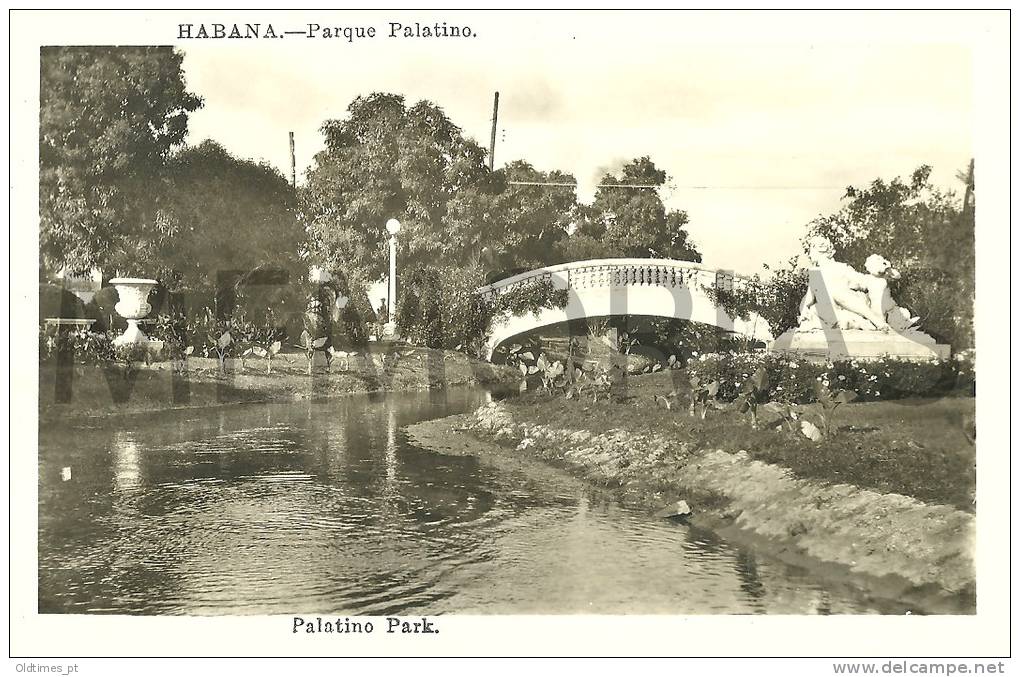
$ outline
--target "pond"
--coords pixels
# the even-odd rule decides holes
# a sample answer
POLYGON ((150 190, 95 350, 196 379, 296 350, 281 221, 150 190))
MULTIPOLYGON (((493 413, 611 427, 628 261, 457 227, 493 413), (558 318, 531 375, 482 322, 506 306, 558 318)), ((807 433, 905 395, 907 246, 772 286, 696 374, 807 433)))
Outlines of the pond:
POLYGON ((337 614, 352 615, 594 613, 737 614, 760 613, 902 613, 907 609, 869 598, 851 588, 831 584, 704 531, 655 518, 625 506, 562 471, 506 467, 472 457, 446 456, 411 445, 401 426, 469 410, 485 401, 487 393, 470 389, 440 392, 351 397, 323 402, 263 404, 121 416, 73 426, 45 426, 40 432, 39 611, 45 613, 183 614, 337 614))

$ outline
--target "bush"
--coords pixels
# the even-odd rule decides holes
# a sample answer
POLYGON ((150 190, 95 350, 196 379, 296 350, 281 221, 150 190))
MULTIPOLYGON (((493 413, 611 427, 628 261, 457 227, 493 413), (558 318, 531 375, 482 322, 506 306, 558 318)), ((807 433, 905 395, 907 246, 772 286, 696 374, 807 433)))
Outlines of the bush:
POLYGON ((440 269, 430 266, 423 266, 412 271, 405 279, 396 310, 396 319, 406 340, 413 344, 437 348, 443 347, 446 342, 441 300, 443 293, 440 269))
POLYGON ((495 307, 475 292, 483 283, 482 271, 479 267, 447 268, 424 266, 413 271, 406 279, 398 302, 397 321, 405 338, 411 343, 424 346, 477 352, 488 331, 495 307))
POLYGON ((306 327, 306 314, 313 301, 323 306, 327 321, 322 330, 328 332, 332 343, 362 345, 367 343, 370 326, 376 319, 362 282, 348 279, 342 271, 331 271, 334 279, 325 286, 294 278, 286 271, 266 268, 225 280, 222 287, 194 287, 171 293, 166 307, 153 304, 153 317, 162 314, 185 314, 189 328, 205 322, 206 310, 212 308, 218 318, 249 318, 262 328, 269 319, 293 343, 306 327), (349 298, 337 321, 332 320, 332 295, 337 293, 349 298))
POLYGON ((172 359, 183 359, 185 351, 190 344, 187 319, 183 312, 161 312, 156 317, 156 324, 149 332, 149 338, 163 340, 165 354, 172 359))
POLYGON ((353 297, 346 308, 342 311, 340 320, 347 342, 354 347, 361 347, 367 345, 370 332, 369 325, 374 322, 375 314, 367 303, 367 294, 362 291, 364 302, 356 303, 353 297))
POLYGON ((225 371, 225 360, 229 357, 233 357, 237 351, 238 344, 234 335, 238 330, 234 328, 233 318, 218 318, 213 308, 206 308, 202 314, 191 324, 195 351, 205 357, 215 357, 218 361, 219 367, 221 372, 225 371))
POLYGON ((719 385, 718 398, 727 401, 735 400, 745 383, 759 367, 764 368, 768 379, 767 400, 801 404, 817 402, 817 382, 829 389, 844 389, 856 392, 860 401, 899 399, 907 397, 934 397, 955 394, 973 394, 975 389, 973 361, 967 356, 947 360, 907 361, 890 358, 875 360, 848 360, 820 363, 784 356, 755 353, 715 353, 701 356, 688 364, 688 373, 704 383, 717 381, 719 385))
POLYGON ((369 336, 376 321, 376 313, 367 294, 367 284, 360 278, 337 269, 333 274, 337 288, 342 295, 349 299, 340 316, 338 331, 342 332, 344 341, 338 339, 333 342, 338 344, 345 343, 352 347, 362 347, 367 345, 369 336))
POLYGON ((85 318, 90 316, 85 312, 85 304, 76 296, 59 285, 45 284, 39 284, 39 301, 40 319, 51 318, 85 318))
POLYGON ((751 312, 756 313, 766 321, 775 336, 797 326, 800 303, 806 293, 808 284, 807 271, 794 268, 792 261, 790 268, 775 270, 771 279, 765 280, 756 275, 744 285, 732 290, 710 288, 707 293, 732 317, 747 320, 751 312))
POLYGON ((491 304, 478 294, 477 290, 483 283, 482 269, 475 267, 447 269, 442 296, 445 324, 446 342, 444 347, 467 351, 477 354, 489 329, 494 310, 491 304))
POLYGON ((73 331, 58 331, 41 326, 39 333, 39 360, 44 361, 54 358, 63 351, 69 352, 74 364, 101 365, 116 361, 118 357, 118 351, 113 344, 116 332, 97 332, 86 329, 80 329, 73 331))

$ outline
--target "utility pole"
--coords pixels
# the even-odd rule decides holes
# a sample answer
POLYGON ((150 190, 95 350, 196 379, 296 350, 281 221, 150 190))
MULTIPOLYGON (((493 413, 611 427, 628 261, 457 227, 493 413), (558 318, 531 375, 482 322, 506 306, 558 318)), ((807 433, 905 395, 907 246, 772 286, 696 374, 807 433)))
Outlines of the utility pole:
POLYGON ((489 164, 490 171, 492 171, 494 167, 494 152, 495 148, 499 98, 499 92, 496 91, 494 97, 490 143, 489 164))
POLYGON ((291 162, 291 177, 292 187, 296 188, 296 170, 295 147, 294 132, 290 131, 289 134, 290 158, 291 162))

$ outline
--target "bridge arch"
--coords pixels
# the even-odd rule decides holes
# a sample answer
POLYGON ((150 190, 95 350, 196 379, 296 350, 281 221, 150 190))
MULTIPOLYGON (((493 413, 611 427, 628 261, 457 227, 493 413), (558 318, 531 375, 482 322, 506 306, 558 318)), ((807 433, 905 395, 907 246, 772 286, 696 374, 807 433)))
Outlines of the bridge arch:
POLYGON ((592 317, 638 315, 688 320, 711 325, 769 343, 774 339, 766 321, 753 312, 748 319, 733 318, 715 301, 709 289, 738 289, 750 279, 690 262, 667 259, 618 258, 580 261, 544 267, 509 277, 477 289, 478 293, 490 297, 511 293, 522 285, 544 279, 550 281, 556 289, 567 289, 568 301, 564 308, 545 308, 538 311, 515 315, 508 313, 495 317, 486 345, 487 359, 502 344, 522 334, 559 323, 592 317))

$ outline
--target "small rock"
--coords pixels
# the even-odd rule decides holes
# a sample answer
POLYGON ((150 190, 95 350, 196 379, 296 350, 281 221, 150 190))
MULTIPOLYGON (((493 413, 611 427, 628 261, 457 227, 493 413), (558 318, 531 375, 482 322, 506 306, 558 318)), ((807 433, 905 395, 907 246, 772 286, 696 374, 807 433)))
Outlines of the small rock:
POLYGON ((655 513, 656 517, 660 518, 681 519, 689 517, 693 512, 688 503, 684 500, 679 500, 674 503, 662 509, 655 513))

